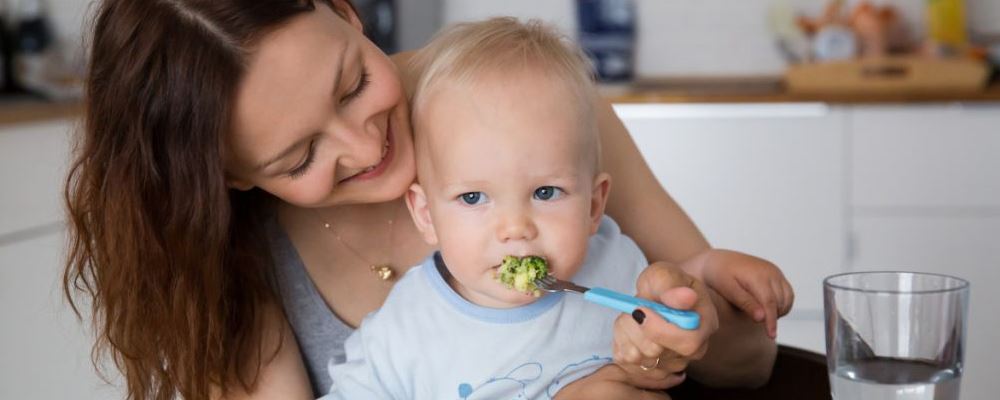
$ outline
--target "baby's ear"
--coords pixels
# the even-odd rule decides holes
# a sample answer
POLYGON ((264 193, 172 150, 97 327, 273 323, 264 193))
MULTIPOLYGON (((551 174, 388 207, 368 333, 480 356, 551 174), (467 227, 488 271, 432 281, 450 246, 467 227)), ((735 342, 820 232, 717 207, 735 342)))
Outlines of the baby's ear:
POLYGON ((431 245, 437 245, 438 240, 436 234, 431 218, 426 194, 420 184, 414 183, 409 188, 405 196, 406 203, 411 216, 417 228, 422 234, 425 241, 431 245))
POLYGON ((592 234, 596 233, 600 225, 601 219, 604 214, 606 206, 611 183, 611 178, 609 174, 601 172, 594 179, 592 194, 590 205, 591 233, 592 234))

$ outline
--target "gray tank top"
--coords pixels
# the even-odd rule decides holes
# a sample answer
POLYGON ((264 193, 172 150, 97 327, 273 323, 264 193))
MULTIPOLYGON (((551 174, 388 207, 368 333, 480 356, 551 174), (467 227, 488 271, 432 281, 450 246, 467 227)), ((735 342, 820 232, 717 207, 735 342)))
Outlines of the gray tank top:
POLYGON ((286 316, 297 341, 314 393, 318 397, 328 392, 332 382, 327 372, 328 362, 341 363, 345 362, 344 342, 354 330, 336 316, 324 301, 306 270, 303 262, 287 235, 277 222, 276 218, 271 218, 268 230, 272 254, 275 264, 275 276, 286 316))

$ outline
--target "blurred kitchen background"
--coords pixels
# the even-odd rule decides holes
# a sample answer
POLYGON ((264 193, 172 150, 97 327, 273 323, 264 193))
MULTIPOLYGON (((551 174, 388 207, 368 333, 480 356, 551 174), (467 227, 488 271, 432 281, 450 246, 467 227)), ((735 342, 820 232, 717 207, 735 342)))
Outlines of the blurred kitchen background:
MULTIPOLYGON (((545 19, 581 41, 595 57, 604 93, 624 121, 657 177, 693 218, 714 246, 743 250, 770 259, 782 267, 798 292, 795 310, 780 322, 778 342, 824 353, 822 278, 839 272, 869 270, 912 270, 952 274, 971 281, 972 290, 962 399, 995 399, 1000 387, 991 372, 1000 362, 1000 314, 990 308, 1000 301, 1000 109, 1000 83, 993 81, 1000 58, 1000 0, 740 0, 357 0, 372 38, 388 52, 418 48, 444 24, 501 15, 545 19)), ((63 303, 58 278, 63 257, 64 227, 60 197, 71 136, 80 115, 80 78, 86 66, 83 34, 91 0, 0 0, 2 88, 0 99, 0 399, 120 399, 117 388, 104 384, 91 368, 89 336, 63 303)))

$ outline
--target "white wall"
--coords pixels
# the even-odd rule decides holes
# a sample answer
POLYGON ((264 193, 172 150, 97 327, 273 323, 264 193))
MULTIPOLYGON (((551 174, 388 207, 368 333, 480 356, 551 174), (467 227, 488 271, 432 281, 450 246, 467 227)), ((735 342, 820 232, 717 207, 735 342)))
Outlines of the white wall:
MULTIPOLYGON (((79 43, 82 36, 84 16, 90 7, 97 0, 40 0, 49 16, 49 20, 56 34, 60 39, 72 42, 79 43)), ((17 10, 20 3, 26 0, 0 0, 0 9, 9 16, 12 10, 17 10)))
MULTIPOLYGON (((665 76, 770 75, 781 73, 784 64, 772 41, 766 22, 766 13, 769 6, 777 2, 786 1, 815 15, 825 2, 817 0, 636 0, 640 11, 639 27, 641 35, 637 65, 639 76, 665 76)), ((495 15, 511 15, 527 18, 534 17, 548 20, 572 35, 576 28, 574 0, 397 0, 400 23, 400 49, 417 48, 432 35, 438 24, 477 19, 495 15), (431 15, 440 9, 440 17, 431 15)), ((80 44, 83 20, 96 0, 45 0, 48 4, 53 23, 59 37, 80 44)), ((1000 34, 1000 0, 966 0, 970 30, 975 32, 1000 34)), ((877 3, 893 4, 899 7, 907 20, 914 22, 917 32, 923 17, 923 5, 926 0, 873 0, 877 3)), ((12 5, 21 0, 4 0, 12 5)))
MULTIPOLYGON (((767 11, 771 5, 782 0, 637 0, 639 36, 636 71, 639 76, 658 77, 662 76, 777 75, 783 71, 785 65, 773 42, 767 23, 767 11)), ((550 21, 572 35, 575 30, 575 0, 551 0, 543 1, 521 0, 495 1, 491 0, 444 0, 444 23, 478 19, 495 15, 509 15, 539 18, 550 21)), ((1000 33, 1000 0, 967 0, 970 31, 1000 33)), ((901 9, 905 19, 912 22, 917 33, 921 32, 924 0, 875 0, 876 3, 894 4, 901 9)), ((785 0, 797 9, 807 10, 809 15, 817 15, 825 2, 817 0, 785 0)))
MULTIPOLYGON (((0 399, 60 399, 107 400, 124 398, 118 388, 104 383, 96 374, 90 360, 92 338, 63 299, 61 287, 65 242, 61 190, 69 147, 68 135, 76 121, 54 120, 0 127, 0 399)), ((107 374, 112 380, 119 376, 113 368, 107 374)))
MULTIPOLYGON (((91 337, 64 301, 59 280, 62 269, 64 235, 60 231, 31 239, 0 245, 0 318, 3 324, 0 330, 0 399, 56 399, 109 400, 124 398, 119 386, 107 384, 96 374, 90 359, 91 337)), ((107 374, 112 380, 119 376, 113 368, 107 374)))

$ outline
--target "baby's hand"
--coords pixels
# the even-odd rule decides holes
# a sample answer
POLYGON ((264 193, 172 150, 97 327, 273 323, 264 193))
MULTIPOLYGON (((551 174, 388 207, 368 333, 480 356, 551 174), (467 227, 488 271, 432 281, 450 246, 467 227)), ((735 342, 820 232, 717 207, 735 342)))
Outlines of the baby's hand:
POLYGON ((776 338, 777 332, 776 320, 790 311, 794 301, 794 291, 778 267, 768 261, 742 253, 726 250, 712 249, 696 257, 681 267, 704 280, 707 285, 716 291, 731 303, 748 314, 757 322, 764 322, 769 337, 776 338))

